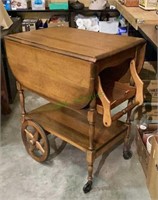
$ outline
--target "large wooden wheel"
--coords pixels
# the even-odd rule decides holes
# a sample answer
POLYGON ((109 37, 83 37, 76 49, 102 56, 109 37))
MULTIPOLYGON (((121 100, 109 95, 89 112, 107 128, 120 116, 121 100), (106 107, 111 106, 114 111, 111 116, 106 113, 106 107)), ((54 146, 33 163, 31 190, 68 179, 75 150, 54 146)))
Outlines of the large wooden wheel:
POLYGON ((26 149, 30 156, 34 159, 39 162, 44 162, 48 158, 50 150, 50 148, 47 137, 43 129, 35 122, 31 120, 25 120, 22 124, 21 135, 22 133, 22 139, 26 149))

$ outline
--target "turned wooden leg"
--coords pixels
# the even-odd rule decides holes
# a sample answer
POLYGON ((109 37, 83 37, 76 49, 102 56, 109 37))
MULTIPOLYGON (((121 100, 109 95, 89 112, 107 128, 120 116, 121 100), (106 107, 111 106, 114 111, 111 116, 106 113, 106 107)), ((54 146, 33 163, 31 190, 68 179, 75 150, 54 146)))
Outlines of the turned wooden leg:
POLYGON ((127 125, 128 127, 126 136, 124 140, 123 155, 124 159, 130 159, 132 156, 131 145, 130 141, 131 127, 131 123, 130 123, 127 125))
POLYGON ((20 100, 21 110, 22 120, 22 124, 24 121, 26 112, 25 109, 25 103, 24 90, 22 88, 21 84, 18 82, 16 82, 17 86, 17 91, 18 89, 20 100))
POLYGON ((89 150, 88 152, 87 150, 87 157, 88 171, 88 179, 87 177, 88 180, 86 184, 84 185, 83 189, 84 193, 88 193, 92 188, 92 183, 93 175, 92 177, 93 172, 93 168, 94 156, 94 152, 89 150))
POLYGON ((92 187, 92 177, 93 169, 94 153, 94 146, 93 142, 94 143, 95 127, 96 110, 95 108, 96 106, 96 100, 94 97, 90 104, 90 109, 89 109, 87 117, 88 117, 89 127, 89 150, 87 151, 87 155, 88 171, 88 182, 84 185, 83 190, 86 193, 90 191, 92 187))
MULTIPOLYGON (((130 137, 131 139, 131 110, 127 112, 127 118, 126 123, 128 127, 126 136, 125 137, 124 141, 123 154, 124 159, 130 159, 132 157, 131 146, 130 137)), ((129 104, 130 104, 132 100, 129 100, 129 104)))

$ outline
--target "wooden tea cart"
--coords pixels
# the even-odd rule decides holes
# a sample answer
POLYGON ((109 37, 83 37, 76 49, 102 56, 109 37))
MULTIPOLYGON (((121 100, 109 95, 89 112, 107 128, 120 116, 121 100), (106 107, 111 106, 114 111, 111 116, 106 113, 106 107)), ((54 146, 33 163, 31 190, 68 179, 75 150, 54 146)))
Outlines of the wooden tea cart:
POLYGON ((13 73, 16 77, 22 111, 22 128, 21 132, 23 141, 27 151, 34 159, 40 162, 44 162, 49 157, 49 145, 47 135, 52 134, 71 144, 86 153, 88 168, 88 180, 83 189, 85 193, 90 191, 92 186, 92 182, 93 162, 97 157, 115 146, 124 140, 123 156, 126 160, 132 156, 128 140, 130 131, 130 113, 135 106, 142 104, 143 100, 143 84, 138 75, 143 65, 145 48, 145 41, 142 39, 123 36, 119 36, 80 30, 69 28, 50 28, 41 30, 10 35, 5 38, 6 51, 9 63, 13 73), (30 90, 49 100, 49 103, 29 112, 25 112, 25 103, 24 92, 25 88, 30 90), (111 110, 116 107, 119 108, 120 104, 128 100, 126 107, 112 115, 111 110), (127 113, 127 123, 119 122, 119 117, 127 113))

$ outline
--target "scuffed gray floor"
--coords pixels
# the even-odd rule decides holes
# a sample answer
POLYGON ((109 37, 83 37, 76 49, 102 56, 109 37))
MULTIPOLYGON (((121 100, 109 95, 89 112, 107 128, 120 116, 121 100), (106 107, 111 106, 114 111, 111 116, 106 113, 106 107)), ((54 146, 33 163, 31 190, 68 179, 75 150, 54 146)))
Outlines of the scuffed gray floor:
MULTIPOLYGON (((133 157, 129 160, 124 160, 122 156, 122 145, 119 146, 107 156, 106 154, 96 159, 94 166, 94 175, 93 188, 90 193, 84 194, 82 190, 83 185, 86 183, 87 173, 87 168, 85 154, 71 145, 67 144, 52 136, 49 138, 52 148, 50 160, 44 164, 41 164, 33 160, 27 153, 22 142, 20 132, 20 110, 18 96, 13 106, 11 115, 6 116, 2 116, 1 123, 1 135, 0 158, 0 200, 91 200, 151 200, 146 186, 144 173, 138 159, 135 144, 132 145, 133 157), (53 148, 57 150, 56 152, 53 148)), ((27 108, 37 107, 41 104, 46 102, 40 97, 34 96, 27 92, 26 101, 27 108)))

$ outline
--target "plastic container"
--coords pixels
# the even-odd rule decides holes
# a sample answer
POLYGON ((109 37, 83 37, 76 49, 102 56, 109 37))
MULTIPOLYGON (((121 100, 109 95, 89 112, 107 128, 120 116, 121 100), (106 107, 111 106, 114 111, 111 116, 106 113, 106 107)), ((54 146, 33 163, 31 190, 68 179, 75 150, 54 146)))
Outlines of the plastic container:
POLYGON ((49 9, 52 10, 68 10, 68 3, 66 2, 55 2, 53 3, 49 3, 49 9))

